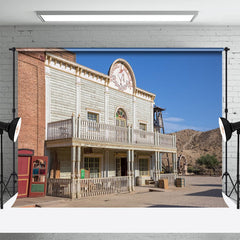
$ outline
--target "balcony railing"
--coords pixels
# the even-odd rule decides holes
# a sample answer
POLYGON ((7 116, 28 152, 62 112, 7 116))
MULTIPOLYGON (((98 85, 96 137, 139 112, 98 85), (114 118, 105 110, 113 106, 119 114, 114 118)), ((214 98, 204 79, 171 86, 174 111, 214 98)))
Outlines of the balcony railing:
POLYGON ((72 117, 71 119, 48 123, 47 136, 47 140, 53 140, 71 138, 78 138, 83 140, 99 142, 124 143, 123 144, 159 146, 169 148, 176 148, 176 135, 169 135, 156 132, 149 132, 142 130, 138 129, 134 129, 130 127, 121 127, 103 123, 97 123, 95 122, 72 117))

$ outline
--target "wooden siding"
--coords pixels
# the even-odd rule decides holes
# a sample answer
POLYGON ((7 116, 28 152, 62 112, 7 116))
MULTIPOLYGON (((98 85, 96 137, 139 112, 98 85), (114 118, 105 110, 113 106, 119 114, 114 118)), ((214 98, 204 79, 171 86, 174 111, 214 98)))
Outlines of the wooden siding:
POLYGON ((146 124, 147 124, 147 131, 151 132, 152 130, 153 132, 153 112, 152 107, 153 109, 152 102, 147 101, 139 98, 136 98, 135 109, 136 113, 135 114, 136 119, 134 120, 136 121, 135 123, 136 129, 139 129, 139 123, 142 122, 146 124))
POLYGON ((50 94, 50 107, 49 111, 50 117, 48 118, 50 122, 62 120, 67 119, 73 115, 71 114, 76 112, 76 77, 73 76, 69 74, 50 68, 48 78, 49 82, 48 87, 49 87, 48 91, 50 94))
MULTIPOLYGON (((153 103, 150 95, 146 92, 140 97, 133 96, 135 94, 139 95, 140 90, 132 95, 106 86, 107 82, 105 84, 97 81, 94 70, 88 69, 87 73, 84 67, 75 63, 71 65, 69 61, 64 61, 59 58, 54 59, 54 56, 50 55, 51 59, 46 61, 46 106, 46 115, 47 123, 71 118, 73 112, 76 116, 80 114, 82 120, 87 120, 87 111, 97 112, 99 115, 99 123, 107 123, 112 125, 116 125, 115 115, 118 108, 123 108, 127 115, 127 124, 139 129, 139 123, 144 121, 147 125, 147 131, 153 131, 153 103), (79 70, 83 67, 82 71, 79 70)), ((103 82, 106 80, 102 79, 103 82)))
POLYGON ((115 125, 116 123, 115 115, 118 108, 121 108, 126 112, 127 116, 127 124, 132 124, 133 122, 133 116, 132 118, 133 111, 132 106, 133 96, 129 94, 115 90, 111 88, 109 88, 109 124, 115 125))
POLYGON ((93 111, 97 111, 99 114, 99 122, 103 123, 105 121, 104 116, 105 118, 105 108, 104 110, 105 102, 105 95, 104 97, 105 91, 105 86, 83 79, 81 79, 81 106, 81 118, 87 120, 87 112, 93 110, 93 111))

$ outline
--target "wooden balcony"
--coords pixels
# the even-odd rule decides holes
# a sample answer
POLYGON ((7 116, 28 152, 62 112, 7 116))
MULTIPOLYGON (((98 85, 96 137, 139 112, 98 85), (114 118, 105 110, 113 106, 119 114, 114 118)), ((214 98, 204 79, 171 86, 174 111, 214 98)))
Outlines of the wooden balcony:
POLYGON ((97 123, 92 121, 84 120, 79 118, 71 117, 73 118, 60 121, 48 123, 47 134, 47 141, 63 139, 75 138, 86 141, 90 142, 109 143, 113 143, 126 145, 137 146, 158 146, 163 148, 172 149, 176 149, 176 136, 174 135, 163 134, 156 132, 149 132, 138 129, 134 129, 131 127, 121 127, 113 125, 102 123, 97 123))

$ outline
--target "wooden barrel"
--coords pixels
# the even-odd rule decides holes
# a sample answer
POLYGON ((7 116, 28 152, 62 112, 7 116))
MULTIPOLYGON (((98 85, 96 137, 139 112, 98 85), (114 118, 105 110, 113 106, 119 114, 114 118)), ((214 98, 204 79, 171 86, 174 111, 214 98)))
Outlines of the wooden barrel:
POLYGON ((176 187, 185 187, 185 178, 176 178, 176 179, 175 183, 176 187))

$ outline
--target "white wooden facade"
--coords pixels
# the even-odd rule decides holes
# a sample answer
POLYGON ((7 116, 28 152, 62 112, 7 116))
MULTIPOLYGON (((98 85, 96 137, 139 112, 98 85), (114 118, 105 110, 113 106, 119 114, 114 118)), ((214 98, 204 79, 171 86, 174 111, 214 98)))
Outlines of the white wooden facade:
POLYGON ((155 95, 136 87, 136 80, 131 66, 124 59, 117 59, 111 66, 108 75, 96 71, 76 63, 68 61, 49 53, 46 56, 45 68, 46 80, 46 147, 50 160, 50 167, 57 158, 59 174, 57 178, 66 179, 71 179, 71 191, 70 196, 73 198, 81 196, 80 191, 80 169, 86 168, 85 164, 95 164, 91 162, 96 161, 97 166, 91 176, 97 178, 127 177, 128 185, 129 190, 133 190, 138 176, 156 180, 159 179, 161 170, 161 154, 167 152, 173 155, 174 160, 173 171, 176 172, 176 139, 174 135, 165 135, 154 132, 153 119, 153 108, 155 95), (123 112, 123 119, 120 126, 116 126, 117 122, 116 115, 118 111, 123 112), (89 120, 90 115, 95 117, 94 121, 89 120))

